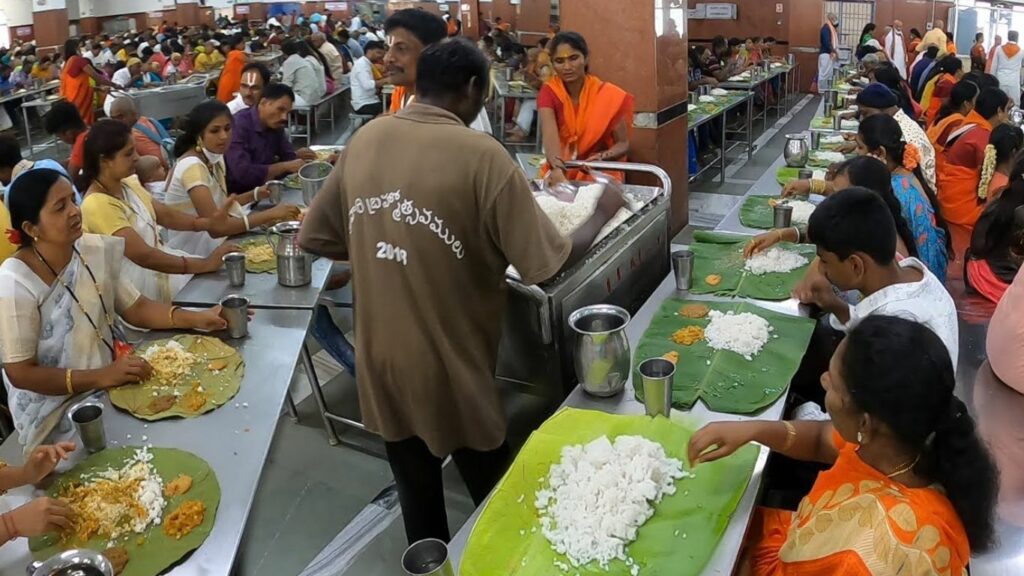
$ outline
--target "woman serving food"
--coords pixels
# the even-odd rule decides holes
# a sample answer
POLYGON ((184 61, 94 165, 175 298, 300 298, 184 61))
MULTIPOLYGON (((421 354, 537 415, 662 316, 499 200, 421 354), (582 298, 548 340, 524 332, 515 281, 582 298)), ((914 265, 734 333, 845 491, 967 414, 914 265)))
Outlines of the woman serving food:
POLYGON ((115 314, 139 328, 220 330, 227 327, 218 307, 203 311, 189 311, 143 297, 122 272, 124 239, 83 233, 81 212, 74 202, 71 183, 58 172, 47 169, 27 171, 10 188, 6 199, 11 212, 12 229, 7 233, 19 250, 0 265, 0 352, 11 413, 21 443, 30 449, 42 443, 53 431, 76 395, 146 380, 153 370, 146 361, 133 355, 115 321, 115 314))
MULTIPOLYGON (((543 85, 538 95, 537 104, 539 110, 546 162, 541 171, 552 185, 571 180, 590 180, 590 177, 580 171, 567 169, 564 162, 568 160, 603 161, 624 161, 629 151, 629 130, 633 114, 633 97, 618 86, 604 81, 589 73, 589 49, 584 38, 576 32, 563 32, 556 35, 548 44, 556 76, 543 85)), ((613 176, 622 182, 624 174, 612 172, 613 176)))

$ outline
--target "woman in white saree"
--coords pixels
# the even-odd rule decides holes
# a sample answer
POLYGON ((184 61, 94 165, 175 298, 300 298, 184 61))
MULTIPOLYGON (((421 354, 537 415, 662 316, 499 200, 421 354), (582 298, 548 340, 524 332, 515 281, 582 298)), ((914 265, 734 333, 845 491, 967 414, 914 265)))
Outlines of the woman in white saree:
POLYGON ((152 300, 169 303, 194 274, 214 272, 221 268, 223 255, 238 249, 233 243, 221 243, 209 254, 199 258, 188 252, 165 247, 160 234, 160 226, 170 230, 201 231, 209 229, 211 220, 184 213, 153 200, 134 172, 136 153, 130 129, 120 122, 104 119, 95 123, 85 140, 83 174, 89 184, 81 207, 84 233, 118 236, 125 241, 124 251, 127 258, 120 269, 143 295, 152 300))
POLYGON ((124 260, 124 239, 83 233, 81 211, 74 203, 70 182, 54 170, 40 169, 23 174, 6 192, 12 219, 11 239, 20 249, 0 265, 0 353, 11 413, 21 442, 28 452, 43 442, 61 421, 68 405, 82 395, 146 379, 152 368, 142 359, 133 355, 114 319, 116 314, 133 325, 151 329, 190 329, 219 330, 227 327, 218 307, 203 311, 188 311, 143 297, 122 272, 124 260))
POLYGON ((175 141, 174 154, 177 160, 165 190, 165 201, 168 206, 189 214, 214 219, 207 231, 173 231, 169 233, 168 246, 200 256, 210 255, 218 244, 214 238, 242 234, 260 226, 287 220, 296 220, 300 210, 294 205, 280 204, 264 211, 250 213, 242 207, 268 197, 269 193, 264 186, 250 192, 228 197, 224 156, 230 144, 232 116, 226 105, 216 100, 209 100, 197 105, 185 118, 184 133, 175 141), (228 209, 228 218, 219 218, 218 213, 228 209))

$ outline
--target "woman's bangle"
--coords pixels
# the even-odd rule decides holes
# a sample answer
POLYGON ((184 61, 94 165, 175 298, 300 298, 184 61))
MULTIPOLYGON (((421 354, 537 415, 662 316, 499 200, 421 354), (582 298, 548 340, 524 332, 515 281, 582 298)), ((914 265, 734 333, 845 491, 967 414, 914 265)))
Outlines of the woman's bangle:
POLYGON ((253 190, 254 203, 259 201, 259 197, 258 195, 260 186, 256 186, 253 190))
POLYGON ((250 224, 247 216, 248 215, 243 212, 242 217, 244 223, 245 229, 247 232, 251 230, 250 224))
POLYGON ((796 440, 797 434, 795 427, 793 424, 787 421, 782 421, 782 423, 786 429, 787 437, 785 442, 780 452, 785 452, 791 449, 796 440))
POLYGON ((180 307, 178 306, 171 306, 169 310, 169 315, 168 315, 170 326, 175 329, 176 325, 173 316, 174 312, 180 307))
POLYGON ((72 370, 67 368, 65 378, 66 388, 69 395, 74 395, 73 385, 72 380, 72 370))

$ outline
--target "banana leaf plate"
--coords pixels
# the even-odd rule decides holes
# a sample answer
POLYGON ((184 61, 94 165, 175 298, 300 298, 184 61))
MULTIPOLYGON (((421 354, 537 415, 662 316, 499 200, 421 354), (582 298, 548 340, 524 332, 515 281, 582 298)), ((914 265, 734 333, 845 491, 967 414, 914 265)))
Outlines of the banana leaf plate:
POLYGON ((276 271, 277 267, 277 257, 272 257, 269 261, 257 262, 253 261, 249 256, 250 252, 263 246, 271 246, 265 237, 256 236, 239 242, 238 245, 247 256, 246 261, 246 271, 250 273, 267 273, 276 271))
MULTIPOLYGON (((569 563, 566 557, 555 552, 541 532, 539 518, 534 505, 535 494, 542 486, 550 467, 559 461, 562 447, 586 443, 602 436, 641 435, 662 445, 668 456, 680 459, 689 470, 686 459, 687 445, 693 430, 674 421, 661 417, 611 415, 602 412, 565 408, 556 413, 532 434, 485 506, 469 537, 459 570, 460 576, 548 576, 561 573, 554 565, 555 561, 569 563)), ((637 563, 643 576, 694 576, 700 574, 713 554, 749 481, 759 451, 755 446, 747 446, 725 459, 700 466, 693 477, 678 480, 676 493, 665 497, 656 506, 655 513, 638 531, 637 539, 628 546, 628 553, 637 563)), ((614 560, 606 571, 593 564, 574 568, 569 574, 629 576, 630 570, 623 561, 614 560)))
POLYGON ((142 383, 120 386, 109 391, 110 400, 116 406, 141 419, 150 421, 173 417, 194 417, 211 411, 226 403, 238 393, 244 374, 244 362, 239 352, 217 338, 208 336, 187 334, 145 343, 136 352, 140 355, 151 347, 165 344, 170 340, 175 340, 187 350, 198 357, 190 373, 176 382, 163 382, 155 375, 142 383))
MULTIPOLYGON (((202 523, 178 540, 165 534, 162 525, 152 525, 140 534, 134 533, 115 542, 95 536, 84 542, 71 537, 63 539, 57 534, 31 538, 28 546, 35 559, 44 560, 66 549, 83 548, 101 551, 113 546, 124 548, 128 554, 128 562, 120 576, 155 576, 163 572, 187 554, 201 546, 212 530, 221 496, 221 490, 216 475, 208 463, 192 453, 172 448, 150 448, 151 463, 165 485, 184 473, 192 478, 192 487, 184 494, 167 498, 162 516, 164 520, 185 501, 200 500, 205 508, 202 523)), ((59 477, 47 491, 49 496, 57 497, 68 484, 89 479, 110 468, 119 469, 131 458, 138 447, 106 448, 90 456, 59 477)))
MULTIPOLYGON (((675 408, 690 409, 699 398, 713 411, 735 414, 748 414, 756 412, 774 403, 784 394, 806 351, 815 323, 810 319, 774 312, 745 301, 722 302, 685 300, 672 297, 665 300, 641 339, 634 355, 633 382, 641 382, 636 368, 643 359, 663 356, 671 351, 679 354, 673 381, 672 403, 675 408), (711 322, 707 317, 696 319, 686 318, 678 312, 686 304, 700 304, 721 312, 749 312, 762 317, 772 326, 771 336, 759 353, 750 360, 732 351, 711 349, 703 339, 688 346, 675 343, 671 337, 679 329, 693 325, 704 328, 711 322)), ((642 387, 636 387, 636 397, 642 401, 642 387)))
POLYGON ((745 236, 704 231, 694 233, 694 241, 689 248, 694 254, 693 277, 691 292, 695 294, 714 294, 773 301, 788 299, 793 288, 804 276, 808 267, 817 254, 815 246, 808 244, 778 243, 778 247, 802 254, 807 260, 807 264, 790 272, 755 275, 744 270, 745 261, 742 251, 751 238, 745 236), (716 276, 719 282, 713 285, 708 283, 709 276, 716 276))

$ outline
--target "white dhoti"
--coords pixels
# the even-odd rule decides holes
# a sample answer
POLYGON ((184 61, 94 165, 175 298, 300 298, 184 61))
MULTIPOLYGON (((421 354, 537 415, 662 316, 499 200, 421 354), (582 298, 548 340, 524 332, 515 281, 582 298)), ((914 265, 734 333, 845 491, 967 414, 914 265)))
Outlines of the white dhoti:
POLYGON ((817 83, 819 87, 827 83, 831 82, 833 74, 833 60, 830 54, 819 54, 818 63, 818 72, 817 83))
POLYGON ((885 37, 885 52, 890 61, 899 72, 902 78, 907 79, 907 75, 906 64, 907 60, 906 55, 906 49, 902 33, 897 33, 894 29, 885 37))

